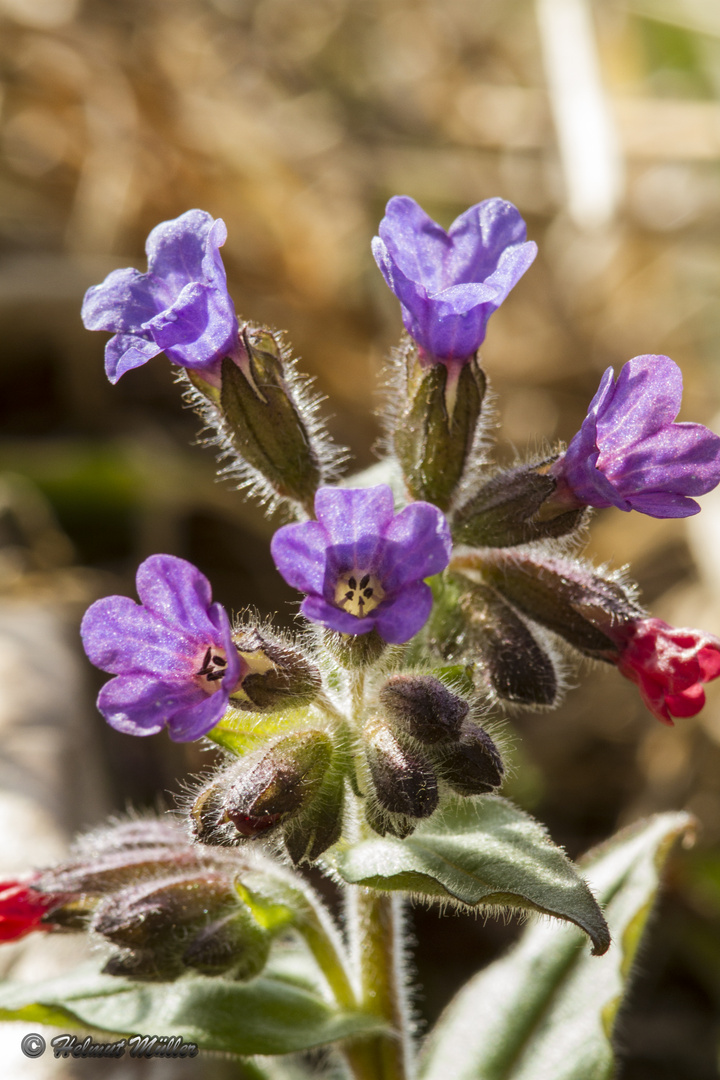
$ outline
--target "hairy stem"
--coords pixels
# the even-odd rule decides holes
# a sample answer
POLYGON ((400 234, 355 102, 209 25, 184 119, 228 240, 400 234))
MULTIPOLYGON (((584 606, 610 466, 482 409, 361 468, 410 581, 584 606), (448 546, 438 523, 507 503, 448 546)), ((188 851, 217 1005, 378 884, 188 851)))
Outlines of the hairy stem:
POLYGON ((357 887, 352 887, 348 889, 346 913, 354 970, 359 974, 361 1002, 366 1009, 387 1021, 389 1033, 349 1047, 348 1059, 358 1080, 410 1080, 413 1074, 408 1026, 409 1014, 403 965, 404 953, 402 899, 398 896, 387 895, 357 887))

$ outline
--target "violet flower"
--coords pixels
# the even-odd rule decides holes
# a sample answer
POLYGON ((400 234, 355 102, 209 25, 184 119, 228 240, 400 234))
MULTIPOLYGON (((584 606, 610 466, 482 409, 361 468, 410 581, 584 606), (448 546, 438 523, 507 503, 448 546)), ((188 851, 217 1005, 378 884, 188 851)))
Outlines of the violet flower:
POLYGON ((510 203, 498 198, 486 200, 472 207, 456 219, 447 232, 431 219, 413 199, 407 196, 396 196, 389 201, 372 246, 374 257, 389 287, 400 301, 404 326, 429 360, 463 363, 471 358, 484 340, 487 322, 534 260, 537 250, 536 243, 526 241, 526 226, 517 209, 510 203))
POLYGON ((361 489, 321 488, 314 497, 317 520, 283 526, 273 537, 271 549, 277 568, 289 584, 308 594, 300 609, 307 618, 339 632, 353 635, 364 634, 374 629, 387 643, 405 643, 425 624, 432 606, 432 592, 423 579, 441 571, 448 565, 452 539, 442 511, 427 502, 413 502, 395 516, 392 490, 387 485, 361 489))
POLYGON ((223 717, 230 695, 248 671, 232 640, 230 621, 222 605, 212 602, 210 583, 192 564, 174 556, 159 554, 150 557, 138 567, 136 584, 141 606, 125 596, 111 596, 94 602, 84 616, 81 631, 85 652, 96 666, 116 676, 101 689, 96 705, 111 726, 127 734, 151 736, 167 726, 174 741, 193 741, 210 730, 223 717))
POLYGON ((106 345, 105 362, 107 376, 113 384, 127 371, 140 366, 163 351, 173 363, 218 378, 222 357, 243 355, 236 312, 227 290, 226 275, 219 250, 228 236, 224 222, 201 210, 195 209, 155 227, 147 238, 148 272, 144 274, 132 268, 114 270, 102 284, 90 288, 83 299, 82 316, 86 329, 111 331, 114 335, 106 345))
POLYGON ((558 498, 579 505, 586 504, 601 508, 613 505, 626 512, 633 509, 658 518, 686 517, 699 512, 700 506, 689 496, 707 493, 720 482, 720 438, 699 423, 673 423, 679 411, 682 397, 682 375, 680 369, 669 357, 661 355, 641 355, 624 364, 616 383, 612 367, 606 370, 580 430, 572 439, 564 455, 553 465, 551 472, 558 481, 558 498))
POLYGON ((702 684, 720 677, 720 639, 702 631, 685 628, 674 628, 658 618, 641 618, 618 625, 607 632, 619 650, 619 657, 614 660, 621 674, 637 684, 644 702, 656 718, 672 726, 673 717, 691 717, 700 712, 706 702, 702 684))

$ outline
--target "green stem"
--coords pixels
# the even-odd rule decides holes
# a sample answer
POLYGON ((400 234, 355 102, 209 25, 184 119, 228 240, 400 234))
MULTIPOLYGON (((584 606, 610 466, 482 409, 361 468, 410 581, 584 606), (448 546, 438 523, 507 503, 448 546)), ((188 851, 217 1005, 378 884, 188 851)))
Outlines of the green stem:
POLYGON ((308 904, 302 914, 302 918, 296 925, 326 978, 339 1007, 355 1010, 358 1006, 358 1000, 346 966, 343 948, 336 930, 329 922, 329 916, 325 913, 321 914, 317 909, 308 904))
POLYGON ((413 1073, 408 1025, 409 1015, 403 966, 403 919, 401 898, 353 886, 348 890, 346 915, 354 966, 360 977, 361 1000, 363 1007, 387 1021, 389 1033, 348 1047, 348 1058, 358 1080, 410 1080, 413 1073))

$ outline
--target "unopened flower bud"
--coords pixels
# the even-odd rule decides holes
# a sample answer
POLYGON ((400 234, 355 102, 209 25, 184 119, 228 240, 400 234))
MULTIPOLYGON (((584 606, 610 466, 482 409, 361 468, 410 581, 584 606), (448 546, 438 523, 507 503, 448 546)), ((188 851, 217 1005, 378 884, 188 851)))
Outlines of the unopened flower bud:
POLYGON ((403 840, 413 833, 418 824, 418 819, 402 815, 388 813, 379 806, 366 800, 365 809, 365 817, 368 824, 373 830, 381 836, 391 835, 403 840))
POLYGON ((403 815, 413 818, 424 818, 430 816, 438 806, 438 793, 437 780, 432 765, 423 755, 404 746, 387 723, 377 717, 367 722, 363 730, 363 736, 368 764, 377 800, 381 807, 391 813, 403 815))
POLYGON ((181 957, 171 950, 137 949, 139 950, 125 950, 110 957, 102 969, 102 973, 113 976, 130 978, 136 981, 161 982, 173 981, 184 973, 185 968, 181 957))
POLYGON ((559 693, 558 679, 553 660, 545 645, 539 642, 522 617, 495 591, 487 587, 477 585, 465 592, 460 603, 467 627, 466 637, 470 650, 482 660, 481 670, 492 690, 502 699, 522 705, 552 706, 556 701, 559 693))
POLYGON ((248 628, 233 636, 238 653, 248 669, 236 691, 230 695, 230 702, 244 711, 270 712, 287 707, 298 707, 311 703, 316 697, 322 682, 320 672, 298 649, 278 640, 273 640, 254 628, 248 628))
POLYGON ((309 730, 296 733, 279 740, 257 760, 239 772, 227 791, 222 804, 224 818, 232 824, 241 836, 250 837, 260 835, 303 808, 318 794, 332 757, 333 747, 329 736, 323 731, 309 730))
POLYGON ((456 543, 466 544, 476 547, 508 547, 548 538, 566 535, 579 525, 584 510, 553 506, 546 510, 546 501, 555 491, 557 480, 547 472, 550 462, 539 465, 525 465, 501 472, 482 485, 476 493, 460 507, 454 516, 453 533, 456 543))
POLYGON ((459 741, 442 748, 442 757, 439 769, 444 780, 458 794, 469 796, 487 793, 500 786, 504 773, 504 769, 501 757, 492 739, 482 727, 473 723, 467 723, 459 741))
POLYGON ((312 863, 340 838, 342 828, 344 805, 344 777, 341 769, 333 770, 331 767, 318 794, 302 812, 290 819, 284 827, 285 848, 296 866, 304 862, 312 863))
POLYGON ((245 329, 243 337, 248 357, 243 368, 231 359, 224 360, 222 366, 221 409, 233 444, 238 453, 250 466, 264 477, 279 495, 311 507, 314 494, 321 480, 321 469, 310 433, 293 394, 292 378, 280 347, 272 334, 263 329, 245 329))
POLYGON ((248 980, 260 973, 266 965, 271 942, 271 934, 259 924, 245 905, 239 903, 235 909, 205 926, 190 942, 185 949, 182 956, 184 963, 208 976, 218 975, 229 972, 237 979, 248 980))
POLYGON ((221 910, 236 899, 229 874, 205 870, 190 876, 160 879, 131 886, 103 900, 96 910, 91 923, 91 929, 118 945, 130 948, 146 948, 171 935, 180 927, 204 921, 209 912, 221 910))
POLYGON ((396 730, 427 744, 433 744, 443 740, 457 738, 463 721, 469 710, 468 703, 450 691, 436 678, 426 675, 394 675, 385 683, 379 694, 379 700, 383 708, 385 716, 396 730))
POLYGON ((559 635, 585 655, 607 660, 609 650, 613 655, 617 651, 607 631, 616 623, 623 623, 642 614, 642 611, 625 589, 618 583, 595 574, 581 563, 558 559, 514 555, 506 556, 499 552, 482 556, 482 576, 521 611, 559 635))
POLYGON ((394 447, 400 462, 408 489, 415 499, 429 501, 444 510, 449 506, 471 456, 486 387, 485 377, 475 358, 463 363, 422 363, 413 348, 408 361, 405 408, 400 412, 393 434, 394 447))

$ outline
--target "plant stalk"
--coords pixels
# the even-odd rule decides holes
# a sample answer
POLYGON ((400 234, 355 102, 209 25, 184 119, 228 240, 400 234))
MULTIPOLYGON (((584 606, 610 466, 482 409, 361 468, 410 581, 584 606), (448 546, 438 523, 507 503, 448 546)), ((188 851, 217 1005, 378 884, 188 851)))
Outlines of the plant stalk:
POLYGON ((355 1076, 377 1080, 412 1080, 413 1072, 409 1027, 409 1014, 404 967, 404 951, 402 898, 352 886, 348 891, 346 912, 354 969, 359 973, 361 1000, 367 1010, 383 1018, 390 1029, 386 1035, 377 1036, 351 1048, 364 1052, 360 1062, 366 1069, 355 1076))

